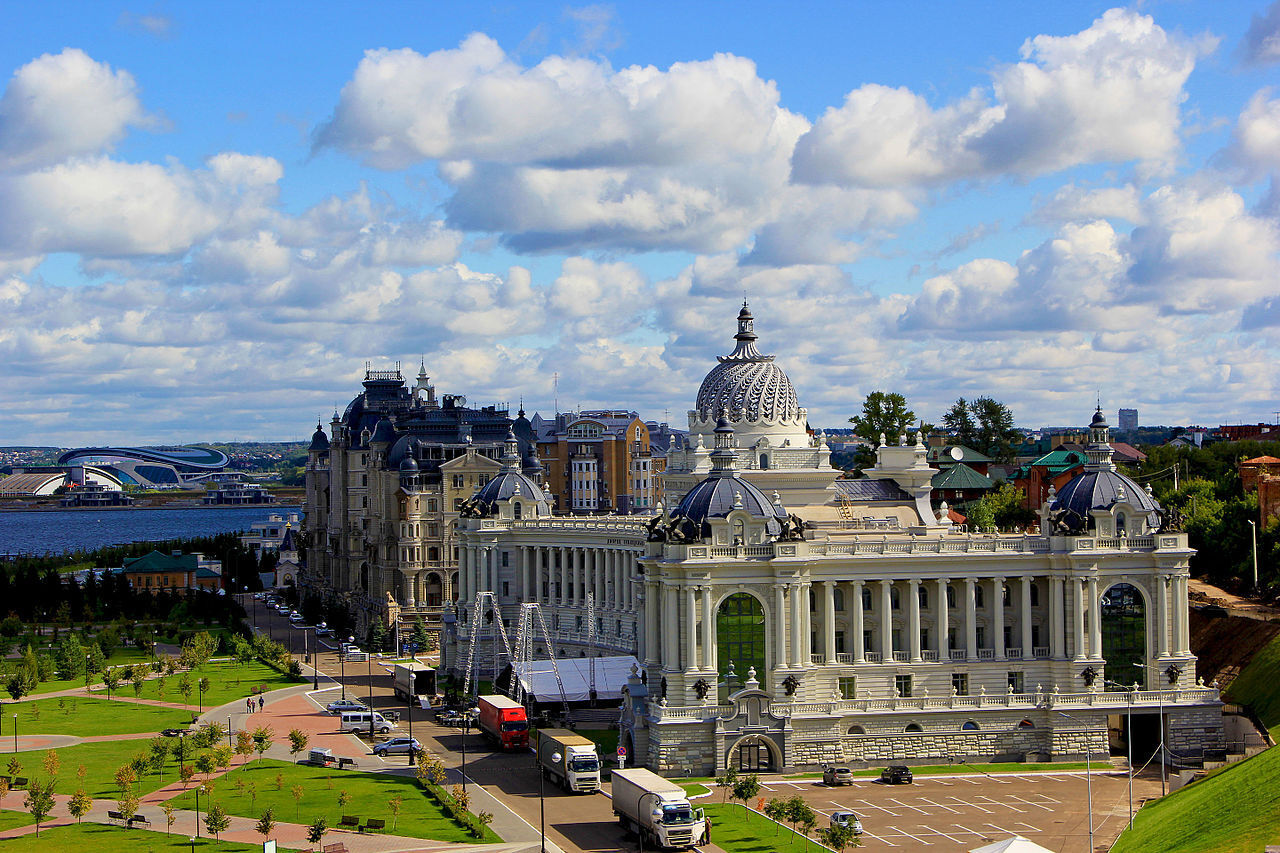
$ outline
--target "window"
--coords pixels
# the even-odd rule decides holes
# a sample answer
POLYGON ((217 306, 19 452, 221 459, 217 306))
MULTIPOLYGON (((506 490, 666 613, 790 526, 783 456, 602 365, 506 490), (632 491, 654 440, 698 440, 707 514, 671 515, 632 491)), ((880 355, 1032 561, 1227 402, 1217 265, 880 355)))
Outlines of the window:
POLYGON ((509 567, 509 552, 503 551, 501 554, 501 566, 505 568, 509 567))
MULTIPOLYGON (((437 511, 437 507, 436 500, 433 498, 427 500, 427 511, 433 513, 437 511)), ((431 535, 435 535, 434 533, 431 535)))
POLYGON ((522 518, 522 505, 520 501, 513 501, 513 518, 518 519, 522 518))
POLYGON ((984 590, 983 586, 979 584, 974 584, 974 600, 976 608, 985 608, 984 599, 984 590))
POLYGON ((1015 693, 1021 694, 1025 692, 1024 687, 1024 674, 1020 671, 1011 671, 1007 673, 1008 684, 1009 688, 1015 693))
POLYGON ((1014 645, 1013 636, 1013 627, 1009 625, 1005 625, 1003 628, 1003 641, 1006 649, 1011 647, 1014 645))
POLYGON ((1008 607, 1012 605, 1011 594, 1011 587, 1006 584, 1001 584, 1002 596, 1002 602, 1004 606, 1008 607))
POLYGON ((921 725, 913 723, 907 725, 904 730, 907 733, 920 733, 923 731, 921 725))
POLYGON ((956 607, 956 600, 955 587, 948 585, 946 591, 947 604, 948 608, 953 609, 956 607))
POLYGON ((988 648, 985 635, 985 626, 976 626, 975 634, 976 644, 978 649, 983 649, 988 648))
POLYGON ((754 666, 758 672, 764 672, 767 640, 763 608, 757 599, 746 593, 735 593, 721 603, 716 616, 716 634, 718 659, 726 665, 729 660, 734 662, 736 672, 745 673, 749 667, 754 666))
POLYGON ((977 723, 973 720, 969 720, 964 723, 961 728, 962 731, 978 731, 979 727, 977 723))
POLYGON ((464 476, 460 474, 454 474, 452 477, 452 488, 459 489, 464 487, 464 476))
POLYGON ((838 611, 844 611, 845 609, 843 590, 836 586, 833 590, 834 609, 838 611))
POLYGON ((852 735, 865 735, 865 730, 862 726, 858 725, 853 725, 849 727, 847 734, 852 735))
POLYGON ((1030 602, 1032 607, 1039 606, 1039 598, 1038 585, 1034 583, 1030 583, 1030 602))
POLYGON ((856 699, 856 677, 852 676, 838 678, 838 686, 842 699, 856 699))
POLYGON ((965 696, 969 695, 969 682, 967 673, 952 673, 952 688, 956 695, 965 696))
POLYGON ((900 595, 898 587, 894 586, 890 586, 890 596, 891 608, 894 610, 900 610, 900 595))
POLYGON ((926 649, 930 648, 930 639, 929 628, 923 626, 920 630, 920 649, 926 649))
POLYGON ((581 631, 583 626, 583 617, 579 614, 576 618, 575 626, 575 630, 581 631))
POLYGON ((362 474, 361 477, 361 485, 363 486, 367 486, 367 482, 368 478, 366 474, 362 474))
POLYGON ((1033 722, 1028 719, 1023 719, 1018 725, 1019 728, 1031 729, 1035 727, 1033 722))
POLYGON ((925 585, 921 584, 918 588, 918 600, 920 609, 927 609, 929 599, 928 590, 925 585))
POLYGON ((841 630, 837 630, 835 633, 835 651, 838 653, 843 653, 846 651, 845 644, 845 632, 841 630))
POLYGON ((502 581, 502 593, 503 597, 508 597, 510 593, 509 592, 509 581, 502 581))
POLYGON ((865 651, 871 651, 874 649, 873 642, 873 632, 870 628, 863 631, 863 647, 865 651))
POLYGON ((905 698, 910 698, 912 695, 912 675, 908 674, 895 675, 895 688, 899 696, 905 698))
POLYGON ((862 603, 862 607, 864 611, 870 611, 873 609, 872 604, 872 599, 873 597, 871 591, 868 587, 864 586, 861 591, 862 603))

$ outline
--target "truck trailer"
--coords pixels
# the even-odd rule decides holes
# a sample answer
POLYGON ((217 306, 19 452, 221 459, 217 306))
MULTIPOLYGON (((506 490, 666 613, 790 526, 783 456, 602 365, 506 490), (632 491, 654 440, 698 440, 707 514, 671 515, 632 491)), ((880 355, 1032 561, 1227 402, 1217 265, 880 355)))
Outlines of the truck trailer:
POLYGON ((574 732, 563 729, 540 729, 538 733, 538 760, 542 773, 571 793, 592 793, 600 789, 600 763, 594 742, 574 732))
POLYGON ((529 723, 523 706, 507 697, 499 695, 478 696, 477 704, 478 714, 478 724, 483 734, 500 748, 506 750, 527 748, 529 744, 529 723))
POLYGON ((427 699, 436 695, 436 673, 435 668, 416 662, 405 664, 395 664, 393 675, 393 687, 396 697, 402 700, 416 699, 421 705, 423 697, 427 699))
POLYGON ((642 841, 654 847, 671 850, 685 849, 703 843, 706 827, 704 810, 693 809, 684 790, 674 783, 645 768, 614 769, 611 774, 613 811, 624 827, 636 833, 642 841))

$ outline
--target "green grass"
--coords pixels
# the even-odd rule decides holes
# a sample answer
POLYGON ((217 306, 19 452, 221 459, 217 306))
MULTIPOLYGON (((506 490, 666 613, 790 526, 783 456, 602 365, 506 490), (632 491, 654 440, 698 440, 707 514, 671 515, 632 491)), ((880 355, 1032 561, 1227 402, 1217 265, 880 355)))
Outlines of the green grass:
MULTIPOLYGON (((61 762, 54 793, 73 794, 80 784, 77 772, 79 765, 85 766, 84 786, 87 794, 96 799, 116 799, 119 793, 114 780, 116 770, 140 752, 148 752, 148 740, 99 742, 55 749, 61 762)), ((178 776, 176 765, 170 757, 160 778, 149 772, 139 782, 136 789, 141 793, 147 793, 176 780, 178 776)), ((32 778, 48 776, 42 768, 47 749, 19 752, 17 757, 23 766, 22 775, 32 778)), ((13 758, 13 753, 0 753, 0 770, 13 758)))
POLYGON ((1277 636, 1261 649, 1233 682, 1228 687, 1224 699, 1234 703, 1250 706, 1261 722, 1269 729, 1280 727, 1280 636, 1277 636))
POLYGON ((1280 749, 1274 747, 1247 760, 1226 767, 1166 797, 1146 805, 1136 815, 1133 828, 1124 832, 1112 849, 1117 853, 1242 853, 1261 850, 1266 844, 1280 841, 1280 749))
POLYGON ((766 853, 774 850, 786 853, 827 853, 826 849, 814 841, 794 832, 786 825, 781 826, 758 814, 750 812, 738 804, 708 803, 704 806, 694 804, 705 809, 712 822, 712 832, 711 843, 731 853, 766 853))
MULTIPOLYGON (((193 848, 188 836, 113 826, 86 823, 78 826, 54 827, 42 830, 38 838, 33 834, 4 841, 4 850, 8 853, 47 853, 52 850, 61 853, 189 853, 193 848)), ((233 851, 260 851, 263 845, 226 842, 203 837, 195 841, 194 848, 198 853, 229 853, 233 851)))
MULTIPOLYGON (((388 833, 452 843, 468 843, 478 841, 441 811, 433 800, 409 777, 319 768, 266 759, 260 759, 224 775, 218 782, 213 798, 234 815, 257 819, 268 806, 274 807, 277 820, 308 825, 322 815, 331 827, 336 826, 345 811, 336 802, 340 792, 346 790, 351 797, 344 814, 385 820, 388 833), (398 820, 392 815, 388 801, 398 794, 404 799, 398 820), (302 785, 305 793, 300 803, 295 802, 291 793, 294 785, 302 785), (248 794, 248 783, 253 783, 256 789, 256 800, 248 794), (283 788, 277 789, 275 779, 278 773, 283 776, 283 788), (237 778, 247 784, 241 792, 236 789, 237 778)), ((170 801, 179 808, 194 808, 194 792, 188 792, 170 801)), ((486 841, 500 841, 495 835, 486 841)))
MULTIPOLYGON (((32 824, 34 821, 29 813, 22 811, 4 810, 0 812, 0 831, 11 829, 32 824)), ((6 798, 7 799, 16 795, 20 800, 23 795, 18 792, 11 792, 6 798)))
POLYGON ((191 712, 145 705, 133 702, 79 697, 57 697, 22 703, 18 706, 9 705, 0 717, 0 746, 4 735, 13 736, 13 715, 17 713, 19 734, 104 735, 115 735, 137 733, 154 733, 169 727, 186 727, 191 718, 191 712))
POLYGON ((705 785, 699 784, 681 785, 689 796, 700 796, 710 794, 711 789, 705 785))
MULTIPOLYGON (((189 696, 184 698, 179 689, 182 671, 165 677, 162 684, 158 678, 151 678, 143 683, 141 698, 185 704, 194 709, 201 706, 204 710, 237 700, 242 702, 254 687, 265 685, 269 691, 296 684, 283 673, 257 661, 243 665, 227 662, 212 662, 196 668, 188 673, 192 686, 189 696), (210 679, 210 688, 200 701, 197 686, 202 676, 210 679)), ((119 692, 128 697, 134 696, 133 685, 121 684, 119 692)))
MULTIPOLYGON (((127 648, 115 651, 108 660, 108 666, 132 665, 138 663, 150 662, 153 658, 149 655, 136 648, 127 648)), ((54 679, 40 683, 31 695, 41 695, 85 686, 85 681, 82 677, 68 680, 54 679)), ((93 676, 92 683, 97 684, 102 684, 101 672, 93 676)))

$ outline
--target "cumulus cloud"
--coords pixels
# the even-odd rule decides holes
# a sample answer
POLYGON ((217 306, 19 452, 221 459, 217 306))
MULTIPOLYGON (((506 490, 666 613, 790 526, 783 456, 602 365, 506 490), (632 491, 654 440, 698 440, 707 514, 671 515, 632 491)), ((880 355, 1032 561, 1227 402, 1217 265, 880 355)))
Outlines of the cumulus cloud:
POLYGON ((96 61, 79 49, 68 48, 57 54, 45 54, 16 70, 0 100, 0 170, 40 168, 61 162, 73 156, 95 154, 111 147, 120 140, 130 126, 143 126, 150 123, 138 98, 134 78, 127 72, 96 61))
POLYGON ((1132 185, 1090 189, 1074 184, 1068 184, 1058 189, 1050 198, 1039 205, 1029 217, 1030 221, 1054 223, 1069 221, 1088 221, 1099 218, 1123 220, 1132 223, 1141 223, 1143 219, 1141 197, 1138 188, 1132 185))
POLYGON ((936 108, 911 90, 870 84, 851 91, 840 108, 830 108, 797 144, 792 164, 796 181, 861 186, 925 184, 1002 174, 1041 175, 1084 163, 1140 161, 1166 169, 1176 157, 1183 86, 1205 46, 1165 32, 1150 16, 1113 8, 1080 33, 1062 37, 1039 35, 1022 45, 1023 61, 995 70, 990 95, 975 90, 956 102, 936 108))
POLYGON ((1266 11, 1253 16, 1249 27, 1239 47, 1239 54, 1246 64, 1260 66, 1272 64, 1280 60, 1280 2, 1273 2, 1266 11))
POLYGON ((1265 89, 1256 93, 1250 100, 1238 119, 1230 146, 1225 150, 1225 157, 1228 163, 1237 168, 1244 179, 1254 181, 1271 174, 1280 174, 1280 98, 1271 98, 1271 90, 1265 89))

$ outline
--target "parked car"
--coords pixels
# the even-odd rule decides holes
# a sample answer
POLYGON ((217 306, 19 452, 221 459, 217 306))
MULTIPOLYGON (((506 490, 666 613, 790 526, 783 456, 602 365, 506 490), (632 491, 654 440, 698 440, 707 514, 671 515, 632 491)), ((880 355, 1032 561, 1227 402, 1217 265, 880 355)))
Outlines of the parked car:
POLYGON ((323 637, 332 635, 332 630, 326 627, 317 627, 315 630, 315 635, 318 637, 323 637))
POLYGON ((911 771, 907 766, 899 765, 893 765, 883 769, 880 779, 882 783, 891 784, 910 784, 913 780, 913 775, 911 771))
POLYGON ((422 750, 421 743, 415 738, 393 738, 374 747, 372 751, 374 755, 383 756, 390 754, 416 753, 422 750))
POLYGON ((863 834, 863 828, 859 818, 855 813, 846 811, 836 811, 831 814, 830 821, 830 827, 844 827, 852 829, 853 833, 857 835, 863 834))
POLYGON ((327 704, 326 709, 332 714, 340 714, 345 712, 362 711, 367 711, 368 707, 364 704, 354 699, 340 699, 327 704))
POLYGON ((165 737, 183 737, 189 734, 189 730, 185 729, 171 728, 167 728, 161 731, 161 735, 165 737))
POLYGON ((441 725, 449 727, 461 727, 464 717, 458 710, 449 710, 437 716, 437 722, 441 725))
POLYGON ((850 768, 843 766, 825 766, 823 772, 823 783, 829 786, 846 785, 853 783, 853 777, 850 768))

